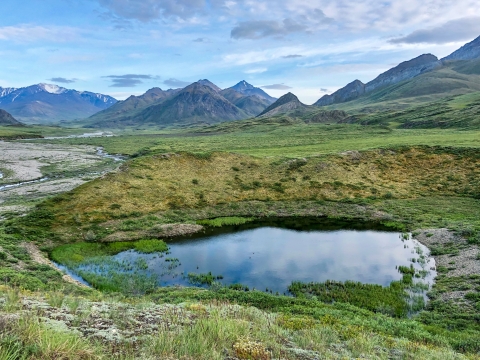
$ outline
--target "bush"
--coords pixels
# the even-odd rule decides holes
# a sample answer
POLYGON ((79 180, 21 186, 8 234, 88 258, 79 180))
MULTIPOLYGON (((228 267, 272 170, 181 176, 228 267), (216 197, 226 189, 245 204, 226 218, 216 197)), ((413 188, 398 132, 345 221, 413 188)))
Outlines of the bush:
POLYGON ((469 244, 473 244, 480 245, 480 233, 477 233, 477 234, 470 236, 467 241, 469 244))

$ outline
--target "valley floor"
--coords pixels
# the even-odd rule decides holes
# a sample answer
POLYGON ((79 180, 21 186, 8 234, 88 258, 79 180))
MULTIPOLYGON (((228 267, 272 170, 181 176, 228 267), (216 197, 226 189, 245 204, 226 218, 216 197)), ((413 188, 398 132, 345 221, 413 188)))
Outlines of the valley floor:
POLYGON ((74 139, 44 140, 37 143, 1 142, 0 170, 3 174, 0 185, 49 177, 46 181, 0 191, 2 215, 0 230, 0 359, 334 359, 475 359, 480 357, 480 217, 480 156, 476 132, 427 132, 423 140, 417 130, 405 134, 404 143, 391 145, 392 134, 379 128, 315 126, 280 127, 263 134, 261 145, 254 145, 255 134, 244 132, 211 136, 122 136, 100 139, 74 139), (347 302, 324 303, 307 294, 290 297, 270 295, 259 291, 248 292, 216 286, 207 289, 170 287, 142 293, 103 292, 67 281, 47 260, 54 249, 85 241, 98 244, 129 240, 161 238, 200 230, 199 221, 227 216, 261 218, 291 216, 306 216, 359 221, 373 221, 409 233, 430 248, 437 264, 438 275, 427 308, 412 318, 394 317, 347 302), (135 155, 113 172, 101 177, 103 172, 116 169, 119 163, 97 154, 97 146, 105 146, 106 151, 135 155), (356 135, 358 139, 353 145, 347 143, 356 135))

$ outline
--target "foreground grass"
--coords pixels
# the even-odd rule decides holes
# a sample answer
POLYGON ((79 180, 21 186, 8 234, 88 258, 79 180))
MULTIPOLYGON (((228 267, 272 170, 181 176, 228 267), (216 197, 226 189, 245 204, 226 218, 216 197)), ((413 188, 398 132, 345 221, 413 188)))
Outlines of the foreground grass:
POLYGON ((239 359, 286 359, 311 358, 339 359, 372 356, 379 359, 388 359, 394 357, 432 359, 473 359, 474 355, 463 355, 454 350, 459 339, 456 333, 431 333, 428 328, 412 320, 396 320, 384 315, 376 314, 345 304, 328 305, 312 300, 277 297, 257 292, 245 293, 225 289, 215 292, 196 289, 163 289, 149 298, 139 299, 132 305, 111 298, 97 299, 62 296, 42 298, 42 293, 19 293, 4 287, 2 292, 6 295, 0 305, 0 320, 4 329, 9 330, 0 334, 0 353, 3 359, 15 358, 57 359, 158 359, 223 359, 227 356, 233 356, 239 359), (148 325, 145 318, 155 318, 164 326, 154 327, 148 325), (27 312, 19 317, 11 317, 23 306, 27 312), (131 315, 127 318, 118 315, 125 311, 131 315), (129 336, 131 332, 138 334, 136 338, 129 336))

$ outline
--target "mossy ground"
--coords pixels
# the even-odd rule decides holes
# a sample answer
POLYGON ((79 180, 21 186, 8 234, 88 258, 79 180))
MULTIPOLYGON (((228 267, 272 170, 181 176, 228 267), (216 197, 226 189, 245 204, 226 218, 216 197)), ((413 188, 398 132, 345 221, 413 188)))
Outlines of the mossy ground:
MULTIPOLYGON (((217 153, 202 157, 185 153, 149 156, 131 160, 118 171, 88 183, 47 203, 31 217, 40 216, 42 211, 52 217, 51 229, 66 237, 79 235, 68 231, 73 227, 82 229, 87 224, 99 224, 116 219, 115 226, 98 226, 104 236, 114 231, 120 219, 129 219, 181 209, 199 209, 226 204, 240 204, 251 201, 268 202, 330 201, 353 203, 389 204, 388 201, 401 200, 407 209, 415 209, 407 203, 433 197, 477 198, 480 193, 480 154, 470 149, 434 148, 423 147, 356 152, 297 159, 285 159, 257 158, 244 155, 217 153)), ((143 218, 148 223, 158 223, 157 218, 143 218)))

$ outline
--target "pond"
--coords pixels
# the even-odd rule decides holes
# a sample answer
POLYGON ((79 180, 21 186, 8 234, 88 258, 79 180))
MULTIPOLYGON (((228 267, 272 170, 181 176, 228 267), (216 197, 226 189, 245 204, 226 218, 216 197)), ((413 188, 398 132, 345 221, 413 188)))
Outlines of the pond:
MULTIPOLYGON (((423 270, 422 281, 431 284, 435 275, 433 258, 428 258, 429 250, 408 235, 363 224, 362 229, 357 225, 333 224, 322 221, 311 221, 307 224, 284 220, 280 222, 268 222, 210 230, 203 234, 177 240, 168 241, 169 250, 167 254, 145 254, 132 250, 124 251, 109 258, 115 263, 128 264, 121 269, 135 269, 150 275, 156 275, 160 286, 177 285, 192 286, 192 278, 189 273, 204 274, 211 273, 217 281, 225 285, 241 284, 249 288, 283 294, 287 292, 288 287, 293 281, 310 282, 323 282, 328 280, 343 281, 349 280, 359 282, 387 286, 393 281, 402 279, 402 274, 398 271, 399 266, 413 267, 418 271, 423 270)), ((91 263, 79 269, 85 271, 105 272, 105 264, 91 263)))

